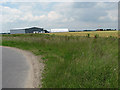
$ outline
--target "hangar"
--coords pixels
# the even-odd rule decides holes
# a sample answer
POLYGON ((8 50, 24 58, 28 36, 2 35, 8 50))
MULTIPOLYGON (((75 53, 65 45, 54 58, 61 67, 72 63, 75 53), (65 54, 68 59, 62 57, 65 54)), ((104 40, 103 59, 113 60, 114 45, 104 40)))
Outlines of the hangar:
POLYGON ((65 28, 67 29, 51 29, 50 33, 51 31, 51 33, 58 32, 69 32, 69 29, 65 28))
POLYGON ((42 29, 44 28, 32 27, 31 28, 19 29, 14 29, 10 30, 10 34, 19 34, 32 33, 47 33, 49 31, 42 29))

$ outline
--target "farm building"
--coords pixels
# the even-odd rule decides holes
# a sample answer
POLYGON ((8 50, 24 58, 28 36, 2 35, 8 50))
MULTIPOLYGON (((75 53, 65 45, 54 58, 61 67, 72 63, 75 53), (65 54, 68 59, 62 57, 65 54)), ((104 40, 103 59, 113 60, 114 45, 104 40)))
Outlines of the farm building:
POLYGON ((103 29, 98 29, 95 31, 103 31, 103 29))
POLYGON ((83 30, 69 30, 69 32, 81 32, 83 30))
POLYGON ((51 29, 50 31, 51 33, 58 32, 69 32, 69 30, 67 29, 51 29))
POLYGON ((118 29, 98 29, 95 31, 116 31, 118 29))
POLYGON ((33 27, 32 28, 20 29, 14 29, 10 30, 10 34, 19 34, 32 33, 48 33, 48 31, 43 29, 44 28, 33 27))

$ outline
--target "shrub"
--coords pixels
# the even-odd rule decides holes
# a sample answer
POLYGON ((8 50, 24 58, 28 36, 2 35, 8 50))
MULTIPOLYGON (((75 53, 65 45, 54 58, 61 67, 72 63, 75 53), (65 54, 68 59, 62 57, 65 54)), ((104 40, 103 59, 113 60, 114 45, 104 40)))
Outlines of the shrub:
POLYGON ((89 33, 87 37, 90 38, 90 34, 89 33))
POLYGON ((97 34, 96 33, 95 38, 98 38, 99 36, 99 34, 97 34))

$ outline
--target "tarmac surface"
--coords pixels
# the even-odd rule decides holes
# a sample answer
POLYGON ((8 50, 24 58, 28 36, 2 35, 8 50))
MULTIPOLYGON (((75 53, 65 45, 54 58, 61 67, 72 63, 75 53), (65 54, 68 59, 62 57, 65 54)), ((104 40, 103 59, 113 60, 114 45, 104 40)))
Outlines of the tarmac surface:
POLYGON ((2 89, 2 48, 0 46, 0 90, 2 89))
MULTIPOLYGON (((22 53, 17 51, 17 50, 10 48, 5 47, 0 47, 0 49, 2 48, 2 88, 25 88, 25 86, 27 79, 30 67, 29 64, 28 64, 26 59, 22 53)), ((1 62, 0 64, 1 66, 1 62)))

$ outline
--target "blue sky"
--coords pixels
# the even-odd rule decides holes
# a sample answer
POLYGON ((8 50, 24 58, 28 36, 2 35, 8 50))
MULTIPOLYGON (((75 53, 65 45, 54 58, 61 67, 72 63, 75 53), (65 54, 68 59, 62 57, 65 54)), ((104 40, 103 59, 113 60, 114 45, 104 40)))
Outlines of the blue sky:
POLYGON ((107 28, 117 28, 118 12, 118 3, 116 2, 112 3, 114 2, 33 2, 16 2, 18 3, 12 2, 8 2, 4 3, 1 3, 0 6, 2 13, 0 13, 0 15, 2 18, 2 25, 0 25, 1 28, 2 26, 2 31, 0 31, 1 32, 6 32, 14 28, 22 28, 34 26, 42 27, 46 29, 59 28, 65 28, 82 30, 83 29, 88 29, 107 28))

